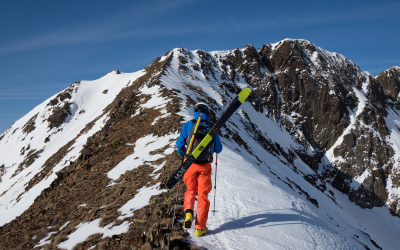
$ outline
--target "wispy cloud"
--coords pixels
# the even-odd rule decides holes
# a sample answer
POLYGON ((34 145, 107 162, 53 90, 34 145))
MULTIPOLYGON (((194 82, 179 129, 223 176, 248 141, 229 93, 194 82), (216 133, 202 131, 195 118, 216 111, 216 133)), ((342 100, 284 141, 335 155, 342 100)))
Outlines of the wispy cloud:
POLYGON ((390 60, 379 60, 373 61, 375 60, 367 61, 366 61, 358 63, 359 66, 366 65, 387 65, 385 64, 394 65, 400 65, 400 59, 394 59, 390 60))
POLYGON ((176 7, 195 2, 193 1, 178 0, 180 1, 164 1, 152 6, 142 6, 134 5, 127 8, 102 21, 84 26, 66 27, 36 35, 14 43, 4 44, 0 46, 0 55, 10 54, 35 49, 54 46, 77 45, 75 44, 109 42, 117 40, 130 39, 144 39, 157 37, 174 36, 183 36, 197 34, 218 34, 237 33, 272 30, 326 24, 346 22, 398 18, 398 14, 400 9, 400 3, 383 4, 372 6, 363 6, 356 9, 343 9, 339 11, 322 11, 318 13, 306 14, 302 12, 297 16, 284 16, 276 17, 274 16, 256 17, 252 19, 243 19, 226 15, 217 22, 205 20, 189 20, 175 24, 171 24, 168 22, 163 22, 163 18, 169 18, 166 14, 176 7))
POLYGON ((93 24, 81 25, 73 27, 63 27, 56 30, 49 31, 26 38, 22 40, 7 44, 0 45, 0 55, 10 54, 18 52, 47 47, 79 44, 84 43, 112 41, 134 36, 138 36, 148 34, 148 28, 138 25, 143 22, 146 23, 148 18, 167 12, 175 7, 185 3, 194 2, 191 0, 178 0, 174 1, 163 1, 158 4, 154 5, 149 8, 145 6, 140 6, 134 5, 115 14, 111 17, 93 24), (141 11, 136 8, 146 8, 147 11, 141 11), (130 27, 137 27, 133 33, 130 28, 130 27))
POLYGON ((29 87, 19 88, 11 88, 6 90, 6 92, 3 91, 1 93, 0 91, 0 95, 6 93, 17 93, 23 91, 37 91, 53 89, 65 88, 69 85, 63 84, 50 84, 52 85, 42 86, 29 87))
POLYGON ((7 116, 18 116, 16 117, 21 116, 23 115, 21 114, 17 114, 13 113, 9 114, 11 113, 0 113, 1 118, 2 117, 7 116))
POLYGON ((46 99, 49 97, 0 97, 0 100, 41 100, 46 99))
POLYGON ((62 88, 66 88, 66 85, 57 84, 52 86, 46 87, 21 88, 7 89, 4 90, 0 92, 0 100, 41 100, 46 99, 53 95, 62 88))

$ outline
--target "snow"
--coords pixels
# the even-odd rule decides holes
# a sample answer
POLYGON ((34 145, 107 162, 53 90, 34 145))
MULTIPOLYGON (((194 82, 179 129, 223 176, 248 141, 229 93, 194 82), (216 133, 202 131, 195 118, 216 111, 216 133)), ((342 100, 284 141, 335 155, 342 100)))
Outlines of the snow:
MULTIPOLYGON (((216 82, 211 75, 209 78, 209 82, 202 73, 194 70, 190 69, 190 74, 198 78, 198 81, 189 81, 181 78, 183 77, 178 73, 172 70, 168 72, 167 76, 162 76, 162 81, 164 86, 171 89, 179 89, 181 92, 180 97, 181 95, 185 101, 186 99, 184 94, 188 95, 197 99, 200 95, 186 88, 185 88, 184 84, 189 84, 200 89, 207 95, 215 100, 220 105, 222 105, 222 98, 223 92, 219 89, 217 80, 216 82)), ((174 55, 172 60, 170 64, 170 68, 175 69, 179 68, 179 62, 178 57, 180 54, 179 49, 174 49, 174 55)), ((192 51, 191 54, 192 59, 190 60, 194 63, 198 64, 202 59, 198 56, 197 51, 192 51)))
MULTIPOLYGON (((387 126, 391 134, 385 139, 394 150, 394 165, 391 173, 399 173, 400 171, 400 132, 398 128, 400 127, 400 116, 394 110, 390 110, 388 115, 385 119, 386 126, 387 126)), ((387 203, 393 202, 396 197, 400 199, 400 187, 392 187, 392 181, 389 177, 387 184, 387 190, 389 199, 387 203)))
POLYGON ((166 99, 162 97, 160 92, 161 88, 158 86, 154 86, 156 87, 149 88, 146 86, 145 86, 140 89, 140 90, 142 94, 152 95, 151 96, 151 98, 146 103, 141 106, 143 108, 144 108, 165 107, 166 103, 166 99))
POLYGON ((319 65, 319 63, 317 59, 318 59, 318 55, 319 55, 318 51, 314 51, 312 55, 311 54, 311 59, 314 64, 319 65))
POLYGON ((57 233, 55 232, 49 232, 51 233, 47 233, 46 237, 45 237, 39 241, 39 242, 36 246, 35 244, 35 248, 41 246, 48 244, 50 241, 49 239, 51 235, 57 233))
MULTIPOLYGON (((349 201, 347 197, 343 195, 339 192, 333 189, 337 201, 342 208, 345 213, 352 218, 352 220, 360 222, 360 226, 359 230, 369 233, 372 239, 377 242, 379 246, 383 249, 398 249, 399 241, 398 236, 398 232, 400 232, 400 219, 391 215, 388 211, 387 207, 375 207, 371 209, 362 209, 353 203, 349 201)), ((369 247, 372 249, 377 249, 374 247, 369 247)))
MULTIPOLYGON (((157 174, 155 173, 159 171, 165 166, 166 162, 165 160, 163 163, 162 163, 158 166, 156 166, 154 170, 150 176, 154 176, 153 179, 155 180, 159 179, 157 178, 162 174, 160 173, 157 174)), ((167 155, 172 153, 176 150, 172 148, 168 148, 165 152, 164 150, 164 155, 165 153, 167 155)))
POLYGON ((179 135, 178 133, 174 133, 163 137, 157 137, 152 135, 148 135, 144 137, 137 140, 135 144, 135 152, 127 157, 111 170, 107 174, 108 178, 113 180, 117 180, 120 176, 126 172, 134 169, 141 165, 157 160, 165 156, 166 155, 160 154, 154 154, 152 155, 149 153, 155 150, 160 149, 167 145, 174 148, 174 144, 179 135))
POLYGON ((208 53, 214 57, 224 57, 229 54, 232 54, 232 51, 230 50, 222 50, 218 51, 212 51, 208 53))
MULTIPOLYGON (((38 242, 38 244, 36 244, 34 248, 45 245, 50 243, 50 239, 48 238, 52 237, 50 236, 59 232, 49 232, 45 237, 38 242)), ((59 231, 63 230, 69 223, 70 222, 66 222, 62 227, 60 227, 59 231)), ((32 239, 35 239, 37 236, 38 235, 34 235, 32 239)), ((53 227, 48 227, 51 228, 53 227)))
MULTIPOLYGON (((390 198, 393 194, 396 197, 400 197, 400 187, 393 187, 393 183, 392 178, 388 178, 387 181, 387 191, 389 195, 390 198)), ((392 201, 393 201, 393 199, 389 200, 392 201)))
MULTIPOLYGON (((209 229, 208 236, 199 238, 194 237, 194 229, 189 229, 191 243, 211 249, 262 249, 363 249, 361 245, 353 239, 353 235, 364 237, 363 231, 367 233, 384 249, 396 249, 395 241, 396 235, 400 228, 398 223, 386 221, 392 216, 383 217, 390 227, 385 230, 386 235, 376 236, 375 225, 384 213, 383 208, 374 212, 374 219, 369 220, 373 213, 363 213, 366 217, 358 216, 357 220, 353 219, 353 213, 361 213, 365 211, 349 202, 347 198, 339 192, 335 192, 335 197, 340 197, 340 206, 345 205, 350 216, 325 195, 306 183, 301 177, 290 170, 285 170, 282 164, 270 155, 264 155, 262 160, 268 160, 268 165, 255 166, 239 153, 228 146, 223 151, 218 157, 218 170, 216 200, 215 205, 217 211, 214 216, 210 213, 207 225, 209 229), (308 202, 296 192, 292 191, 287 185, 277 179, 271 174, 270 170, 283 179, 288 178, 301 186, 312 197, 319 201, 319 209, 308 202), (392 243, 389 247, 387 242, 392 243)), ((369 240, 365 239, 362 242, 372 249, 376 249, 369 240)), ((209 210, 214 206, 213 201, 209 210)), ((214 197, 209 198, 212 202, 214 197)), ((213 192, 209 194, 213 196, 213 192)))
MULTIPOLYGON (((365 106, 367 101, 367 98, 363 90, 361 91, 359 90, 355 87, 353 87, 353 91, 356 96, 358 100, 358 105, 355 109, 355 113, 354 111, 350 111, 350 124, 344 131, 331 148, 326 152, 326 156, 331 163, 342 160, 339 158, 334 156, 333 152, 335 148, 339 146, 343 141, 344 136, 350 133, 351 129, 355 128, 356 118, 361 113, 365 106)), ((368 84, 366 83, 363 84, 363 89, 365 88, 364 85, 368 84)))
POLYGON ((280 41, 276 43, 272 43, 270 44, 273 51, 278 49, 280 45, 282 45, 284 41, 304 41, 306 40, 298 39, 285 38, 285 39, 280 41))
POLYGON ((161 57, 159 61, 160 62, 162 62, 171 55, 170 54, 169 52, 168 54, 161 57))
POLYGON ((354 179, 353 180, 351 184, 351 187, 356 190, 358 189, 367 177, 371 175, 370 169, 369 171, 368 169, 366 170, 359 176, 354 179))
POLYGON ((62 226, 60 227, 59 231, 62 231, 69 223, 69 221, 67 222, 62 226))
POLYGON ((150 200, 151 196, 160 194, 167 191, 168 190, 160 190, 159 188, 160 182, 155 185, 150 187, 142 187, 139 191, 135 196, 134 198, 129 201, 123 206, 119 209, 117 210, 121 212, 121 216, 118 217, 119 220, 122 220, 128 217, 131 217, 135 214, 130 210, 135 210, 140 209, 145 206, 150 204, 150 200))
POLYGON ((101 239, 106 238, 116 234, 120 234, 125 233, 129 230, 130 223, 126 221, 121 224, 117 226, 113 226, 112 223, 104 227, 99 226, 101 220, 100 218, 90 222, 85 222, 81 223, 77 226, 75 231, 68 236, 68 240, 60 243, 56 246, 63 249, 72 250, 75 245, 84 241, 91 235, 99 233, 103 235, 101 239))
POLYGON ((156 124, 158 120, 163 119, 161 118, 166 118, 171 114, 167 113, 166 109, 162 109, 162 110, 159 111, 163 114, 160 116, 159 116, 156 118, 154 120, 151 124, 152 126, 156 124))

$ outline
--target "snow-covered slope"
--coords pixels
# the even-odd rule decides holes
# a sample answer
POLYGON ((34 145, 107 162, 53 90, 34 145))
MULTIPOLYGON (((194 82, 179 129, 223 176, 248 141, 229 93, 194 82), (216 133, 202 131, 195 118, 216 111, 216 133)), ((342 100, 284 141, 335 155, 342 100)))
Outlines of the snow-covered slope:
MULTIPOLYGON (((209 235, 196 239, 192 228, 188 237, 177 221, 172 234, 172 245, 180 249, 191 249, 184 241, 211 249, 396 249, 399 244, 400 218, 390 214, 388 207, 398 202, 399 192, 396 176, 400 154, 398 145, 400 119, 393 100, 389 100, 376 80, 342 55, 326 51, 305 40, 286 39, 278 43, 266 45, 257 51, 250 44, 241 49, 211 52, 174 49, 141 71, 131 74, 112 72, 98 80, 77 82, 37 107, 0 136, 0 210, 1 214, 0 247, 26 249, 38 247, 72 249, 76 246, 84 249, 165 248, 165 233, 169 233, 177 187, 170 191, 165 189, 165 182, 181 161, 175 151, 175 143, 182 123, 193 118, 193 104, 200 101, 209 103, 212 108, 211 120, 218 118, 241 89, 249 86, 254 92, 220 131, 224 149, 218 156, 218 171, 213 167, 213 181, 217 173, 217 189, 210 192, 211 208, 218 212, 209 214, 209 235), (387 182, 382 184, 379 172, 387 182)), ((183 218, 182 199, 185 188, 181 183, 177 212, 178 222, 183 218)), ((392 214, 396 214, 397 208, 391 208, 392 214)))
POLYGON ((0 225, 6 224, 26 210, 40 193, 52 183, 56 177, 55 173, 76 159, 87 139, 100 129, 108 119, 108 115, 103 113, 104 109, 113 101, 118 93, 131 82, 143 75, 143 71, 126 74, 117 74, 115 70, 95 81, 82 81, 74 83, 64 91, 49 98, 11 126, 1 137, 0 144, 0 164, 2 168, 2 173, 0 185, 0 214, 0 225), (71 141, 68 150, 58 162, 54 165, 49 173, 45 173, 45 178, 37 183, 29 190, 24 189, 28 184, 44 167, 57 151, 71 141), (65 107, 65 103, 69 103, 68 116, 56 127, 50 127, 49 117, 57 116, 56 111, 65 107))

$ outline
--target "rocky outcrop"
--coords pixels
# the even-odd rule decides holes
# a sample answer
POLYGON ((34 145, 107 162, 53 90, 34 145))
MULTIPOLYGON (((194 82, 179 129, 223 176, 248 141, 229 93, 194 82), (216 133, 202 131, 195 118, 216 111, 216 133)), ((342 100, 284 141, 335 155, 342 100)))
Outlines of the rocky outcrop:
POLYGON ((376 76, 376 80, 381 84, 386 94, 392 98, 400 102, 399 91, 400 93, 400 67, 393 67, 384 71, 376 76))
POLYGON ((35 129, 35 126, 36 120, 38 116, 38 114, 35 115, 24 125, 22 129, 23 131, 23 133, 28 134, 35 129))

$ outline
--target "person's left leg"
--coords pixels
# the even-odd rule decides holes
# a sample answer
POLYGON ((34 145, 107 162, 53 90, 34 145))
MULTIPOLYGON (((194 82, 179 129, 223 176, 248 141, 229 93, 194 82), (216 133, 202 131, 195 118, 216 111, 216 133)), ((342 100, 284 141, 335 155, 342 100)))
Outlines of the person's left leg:
POLYGON ((195 229, 206 229, 206 223, 208 219, 208 215, 210 204, 208 197, 208 193, 212 190, 211 173, 211 163, 206 164, 198 164, 197 170, 198 168, 199 174, 197 180, 198 188, 198 192, 197 207, 196 216, 195 229))

